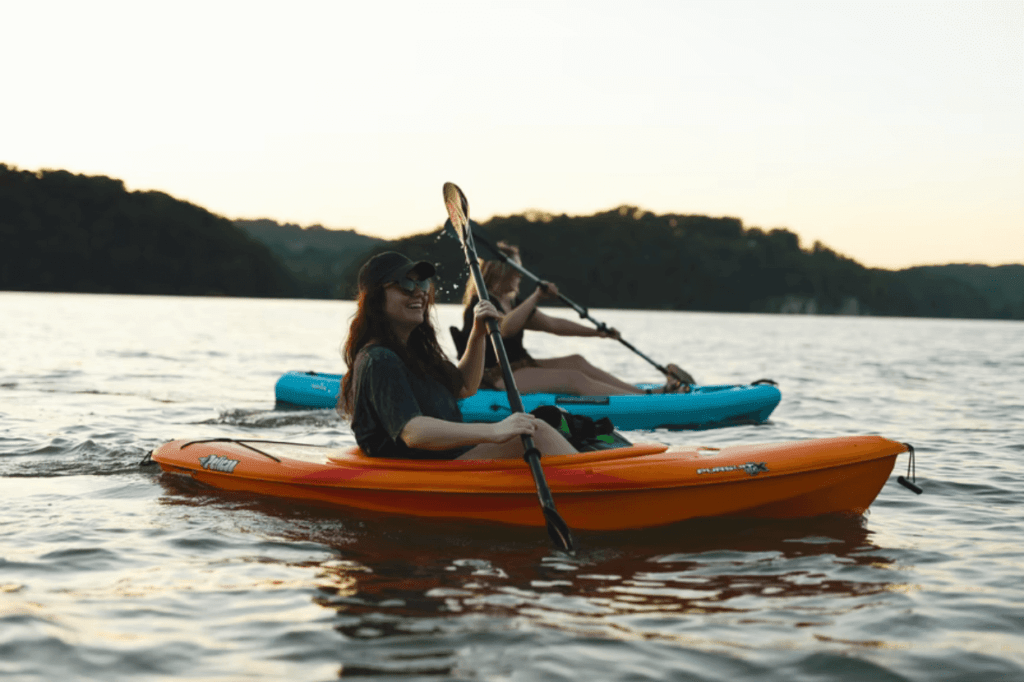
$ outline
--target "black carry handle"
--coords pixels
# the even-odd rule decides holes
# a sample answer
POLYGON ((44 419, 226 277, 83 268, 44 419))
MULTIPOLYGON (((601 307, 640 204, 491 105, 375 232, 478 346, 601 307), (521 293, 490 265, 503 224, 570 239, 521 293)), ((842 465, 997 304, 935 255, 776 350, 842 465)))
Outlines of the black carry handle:
POLYGON ((902 475, 897 477, 897 482, 913 492, 919 495, 923 493, 923 489, 916 485, 916 460, 914 447, 908 443, 903 444, 907 446, 909 455, 907 476, 911 476, 910 480, 902 475))
MULTIPOLYGON (((536 486, 541 507, 549 535, 557 547, 568 552, 573 551, 573 541, 570 529, 558 513, 540 462, 540 453, 530 436, 524 433, 521 437, 524 450, 524 459, 529 466, 536 486)), ((445 203, 452 224, 462 244, 465 256, 478 290, 480 301, 490 301, 480 268, 472 232, 469 228, 468 201, 460 189, 453 183, 445 183, 443 190, 445 203)), ((489 318, 486 322, 490 338, 501 368, 509 403, 513 412, 525 412, 501 336, 498 319, 489 318)))

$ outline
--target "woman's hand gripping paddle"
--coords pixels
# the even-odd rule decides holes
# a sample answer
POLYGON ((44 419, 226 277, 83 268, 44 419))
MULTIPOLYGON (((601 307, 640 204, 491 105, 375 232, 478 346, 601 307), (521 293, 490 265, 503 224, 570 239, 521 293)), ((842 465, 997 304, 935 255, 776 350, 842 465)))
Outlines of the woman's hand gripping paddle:
MULTIPOLYGON (((569 528, 557 511, 540 462, 540 453, 536 447, 531 436, 523 434, 521 438, 525 452, 524 457, 530 468, 537 490, 541 508, 545 518, 548 532, 556 547, 565 551, 573 551, 573 539, 569 528)), ((443 191, 445 204, 452 224, 461 242, 467 263, 471 271, 481 300, 490 300, 479 266, 478 258, 469 219, 468 201, 459 187, 450 182, 444 184, 443 191)), ((510 406, 513 412, 525 412, 522 401, 517 388, 500 332, 498 320, 488 318, 487 323, 490 338, 501 367, 510 406)))

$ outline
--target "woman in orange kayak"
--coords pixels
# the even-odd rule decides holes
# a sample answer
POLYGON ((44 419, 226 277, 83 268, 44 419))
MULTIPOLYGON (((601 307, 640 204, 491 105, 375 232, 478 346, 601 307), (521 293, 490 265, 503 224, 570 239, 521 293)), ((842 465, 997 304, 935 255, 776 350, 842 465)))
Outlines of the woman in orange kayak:
MULTIPOLYGON (((522 393, 554 393, 576 395, 620 395, 649 393, 653 391, 642 389, 594 366, 579 354, 552 358, 533 358, 523 346, 524 330, 528 329, 566 336, 617 338, 619 333, 613 329, 609 333, 562 318, 545 314, 537 306, 541 298, 558 297, 558 289, 553 283, 546 283, 523 300, 518 297, 521 275, 519 271, 502 261, 481 259, 481 271, 490 297, 501 313, 501 332, 517 386, 522 393)), ((479 300, 474 280, 470 276, 464 294, 464 321, 461 337, 466 338, 475 322, 475 308, 479 300)), ((486 349, 485 368, 482 384, 486 387, 505 390, 504 381, 493 349, 488 345, 486 349)), ((519 248, 500 241, 496 247, 520 265, 519 248)), ((655 392, 670 392, 689 389, 673 379, 655 392)))
POLYGON ((457 367, 448 360, 439 346, 429 313, 434 300, 434 266, 424 260, 416 263, 394 251, 373 256, 360 270, 358 302, 343 353, 348 368, 341 385, 337 411, 350 418, 358 445, 368 456, 415 459, 486 459, 520 457, 524 454, 520 435, 531 435, 540 452, 550 455, 577 452, 556 429, 530 414, 516 413, 497 423, 463 423, 457 400, 475 394, 483 374, 486 319, 501 317, 490 302, 481 302, 474 306, 466 349, 457 367))

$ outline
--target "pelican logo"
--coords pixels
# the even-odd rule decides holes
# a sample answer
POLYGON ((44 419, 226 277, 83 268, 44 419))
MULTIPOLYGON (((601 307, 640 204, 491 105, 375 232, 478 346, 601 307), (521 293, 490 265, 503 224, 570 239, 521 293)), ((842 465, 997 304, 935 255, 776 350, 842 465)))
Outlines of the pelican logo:
POLYGON ((215 455, 209 455, 198 460, 204 469, 232 474, 239 461, 215 455))
POLYGON ((751 476, 755 476, 760 473, 769 471, 765 462, 758 463, 749 462, 742 465, 733 465, 709 468, 697 469, 697 475, 721 473, 742 470, 751 476))
POLYGON ((759 463, 748 462, 741 466, 749 475, 754 476, 762 472, 769 472, 765 462, 759 463))

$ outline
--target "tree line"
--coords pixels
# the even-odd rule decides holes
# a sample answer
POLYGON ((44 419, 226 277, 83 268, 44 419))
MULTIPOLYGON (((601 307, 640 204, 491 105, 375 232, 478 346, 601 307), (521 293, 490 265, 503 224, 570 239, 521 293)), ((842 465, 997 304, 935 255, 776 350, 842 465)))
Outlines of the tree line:
MULTIPOLYGON (((479 226, 489 242, 506 241, 519 246, 527 270, 557 283, 564 293, 587 307, 742 312, 776 312, 1024 319, 1024 266, 945 265, 892 271, 865 267, 817 242, 805 249, 790 230, 745 227, 738 218, 675 214, 658 215, 629 205, 586 216, 532 213, 494 218, 479 226)), ((389 242, 352 231, 282 225, 270 220, 232 221, 160 192, 128 192, 120 180, 53 170, 27 172, 0 164, 0 290, 277 297, 354 298, 358 268, 372 253, 394 249, 437 265, 439 302, 459 302, 468 273, 459 242, 440 228, 389 242)))
MULTIPOLYGON (((818 242, 804 249, 797 234, 785 229, 745 228, 739 218, 673 214, 659 215, 631 206, 624 206, 589 216, 530 214, 493 218, 480 226, 488 242, 505 241, 519 246, 525 268, 538 276, 553 281, 571 298, 590 307, 739 312, 781 312, 870 315, 1024 319, 1024 265, 919 267, 896 271, 867 268, 818 242)), ((435 263, 441 281, 440 301, 458 301, 468 273, 458 240, 437 231, 392 242, 375 250, 394 249, 435 263)), ((355 290, 355 267, 346 270, 342 289, 349 295, 355 290)))
POLYGON ((252 239, 225 218, 160 192, 128 192, 122 181, 101 176, 76 175, 62 170, 22 171, 0 163, 0 290, 180 295, 290 296, 298 292, 295 279, 264 245, 252 239))
POLYGON ((341 230, 324 228, 321 224, 305 227, 290 223, 283 224, 267 219, 235 220, 234 224, 255 240, 265 245, 294 277, 302 296, 312 298, 330 298, 336 296, 343 273, 364 254, 374 248, 386 244, 385 240, 360 234, 352 229, 341 230))

